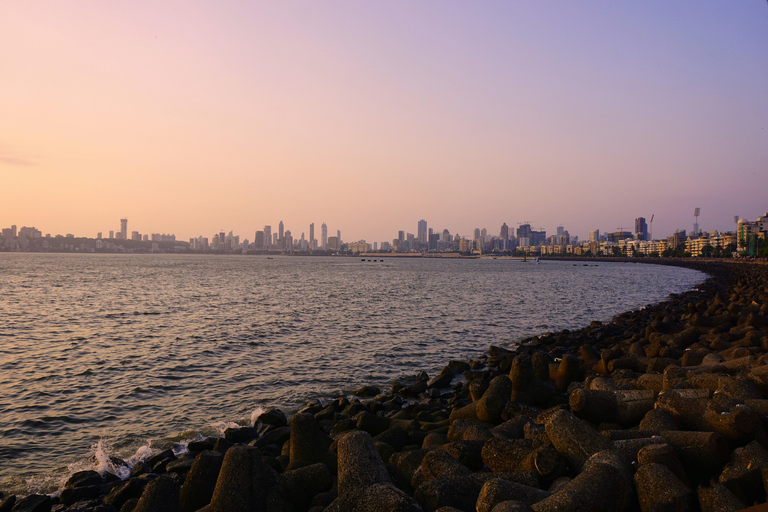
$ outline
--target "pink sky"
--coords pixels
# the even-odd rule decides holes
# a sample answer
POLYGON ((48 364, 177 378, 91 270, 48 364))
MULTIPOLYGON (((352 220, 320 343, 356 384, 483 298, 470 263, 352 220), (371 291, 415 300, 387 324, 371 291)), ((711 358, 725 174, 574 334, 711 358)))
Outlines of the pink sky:
POLYGON ((702 207, 701 229, 732 230, 734 214, 753 219, 768 211, 768 9, 766 1, 530 2, 336 2, 24 1, 0 3, 0 226, 34 226, 46 233, 88 236, 118 228, 121 216, 129 218, 129 231, 174 233, 181 239, 231 230, 252 241, 254 230, 283 221, 296 237, 325 221, 333 234, 339 228, 345 240, 390 241, 400 229, 415 233, 418 219, 426 218, 431 228, 467 235, 477 226, 497 235, 502 221, 513 227, 525 220, 552 233, 559 224, 583 239, 591 229, 631 228, 635 217, 655 215, 654 236, 692 227, 694 207, 702 207))

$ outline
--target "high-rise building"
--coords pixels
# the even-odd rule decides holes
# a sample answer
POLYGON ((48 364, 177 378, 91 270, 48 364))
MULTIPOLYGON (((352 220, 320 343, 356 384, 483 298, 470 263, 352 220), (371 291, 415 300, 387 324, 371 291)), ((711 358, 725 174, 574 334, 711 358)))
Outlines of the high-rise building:
POLYGON ((341 232, 340 230, 337 230, 337 238, 339 245, 339 249, 340 247, 341 242, 342 244, 341 232))
POLYGON ((503 240, 508 240, 509 238, 509 229, 506 223, 503 223, 500 230, 500 238, 503 240))
POLYGON ((255 236, 255 248, 258 250, 263 250, 265 247, 264 242, 265 238, 265 234, 264 231, 256 231, 255 236))
POLYGON ((635 237, 637 240, 648 241, 648 227, 646 221, 644 217, 640 217, 635 219, 635 237))
POLYGON ((272 237, 271 226, 269 225, 265 225, 263 230, 264 234, 264 249, 270 249, 270 247, 272 243, 272 237))
POLYGON ((129 219, 125 218, 120 220, 121 227, 120 232, 122 235, 121 239, 127 239, 128 228, 127 227, 128 220, 129 219))
POLYGON ((109 232, 109 237, 110 239, 114 239, 114 232, 115 231, 111 230, 109 232))
POLYGON ((424 244, 428 244, 428 238, 427 221, 422 219, 418 221, 418 227, 417 236, 419 241, 424 244))
POLYGON ((314 223, 311 223, 309 227, 309 245, 310 249, 314 249, 315 244, 314 227, 314 223))
POLYGON ((283 221, 281 221, 279 222, 278 231, 278 240, 281 241, 284 239, 284 226, 283 221))
POLYGON ((406 238, 405 237, 405 233, 403 230, 399 230, 401 231, 398 231, 398 240, 401 247, 404 243, 406 238))
POLYGON ((592 242, 599 242, 600 240, 600 234, 599 230, 594 230, 589 232, 589 241, 592 242))
POLYGON ((556 229, 556 235, 557 237, 561 237, 565 231, 563 226, 558 226, 556 229))
POLYGON ((328 241, 327 226, 324 222, 321 226, 321 247, 324 251, 325 250, 327 249, 328 241))

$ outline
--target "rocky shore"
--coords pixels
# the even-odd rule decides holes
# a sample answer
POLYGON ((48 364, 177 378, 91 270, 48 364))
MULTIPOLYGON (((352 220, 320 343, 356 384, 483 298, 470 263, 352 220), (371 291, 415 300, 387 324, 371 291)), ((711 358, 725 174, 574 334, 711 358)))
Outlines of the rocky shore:
POLYGON ((340 398, 328 403, 310 403, 289 419, 277 409, 264 411, 254 425, 226 430, 225 437, 192 441, 182 457, 167 450, 133 466, 127 480, 89 470, 72 475, 58 498, 35 494, 20 499, 0 494, 0 511, 139 512, 159 511, 403 512, 618 511, 736 511, 767 500, 768 467, 768 265, 722 261, 675 263, 704 271, 712 277, 697 288, 645 309, 620 314, 610 322, 526 339, 514 350, 491 346, 486 356, 474 361, 452 361, 436 376, 421 374, 393 382, 391 390, 362 387, 353 399, 340 398))

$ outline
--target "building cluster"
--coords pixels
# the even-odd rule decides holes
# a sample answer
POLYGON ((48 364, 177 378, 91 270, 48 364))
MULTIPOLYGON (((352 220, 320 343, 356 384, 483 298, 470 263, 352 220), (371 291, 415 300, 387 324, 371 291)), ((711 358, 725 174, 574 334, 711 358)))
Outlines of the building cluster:
POLYGON ((309 238, 303 231, 298 239, 289 229, 285 229, 284 223, 280 220, 277 230, 273 232, 271 225, 266 225, 260 230, 256 230, 253 242, 246 239, 242 240, 231 231, 227 234, 223 231, 214 235, 211 239, 202 236, 189 239, 189 250, 200 252, 258 252, 310 253, 314 252, 327 253, 351 252, 341 238, 341 231, 337 230, 335 236, 329 236, 327 224, 323 223, 320 229, 320 237, 316 238, 314 222, 309 225, 309 238))
POLYGON ((142 234, 135 230, 128 236, 128 219, 121 219, 119 231, 110 231, 107 239, 99 232, 95 238, 76 238, 73 234, 50 236, 33 227, 12 227, 1 229, 0 250, 11 251, 149 252, 281 253, 314 254, 356 254, 369 252, 410 253, 504 254, 538 256, 554 255, 597 256, 683 256, 723 256, 734 252, 749 256, 763 255, 768 248, 768 213, 753 222, 737 218, 736 232, 700 231, 696 222, 691 233, 681 229, 665 239, 653 240, 645 218, 636 218, 633 232, 622 228, 612 232, 590 231, 588 240, 581 241, 562 226, 557 227, 555 234, 548 235, 544 229, 532 227, 530 222, 521 222, 515 230, 503 222, 498 235, 491 235, 486 228, 477 228, 468 236, 453 234, 447 229, 435 230, 423 219, 418 221, 415 234, 401 230, 394 240, 371 244, 365 241, 343 242, 340 229, 330 237, 326 223, 320 225, 320 234, 316 237, 314 222, 309 225, 308 238, 303 231, 298 238, 280 222, 275 233, 269 224, 256 232, 253 242, 222 230, 211 237, 191 238, 188 243, 179 241, 171 234, 142 234))

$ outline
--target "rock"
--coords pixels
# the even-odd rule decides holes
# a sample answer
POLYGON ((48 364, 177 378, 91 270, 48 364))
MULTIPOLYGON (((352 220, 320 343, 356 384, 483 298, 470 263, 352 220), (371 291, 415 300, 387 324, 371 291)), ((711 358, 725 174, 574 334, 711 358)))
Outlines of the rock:
POLYGON ((546 422, 546 432, 554 447, 561 455, 572 469, 577 470, 594 454, 612 447, 611 442, 604 437, 582 420, 576 417, 572 413, 562 410, 557 410, 546 422))
POLYGON ((176 459, 174 452, 170 449, 168 449, 156 454, 144 461, 151 469, 155 473, 161 473, 165 472, 166 466, 172 461, 176 459))
POLYGON ((295 468, 303 465, 307 465, 325 461, 330 446, 332 441, 310 414, 294 414, 291 419, 290 446, 290 463, 289 468, 295 468))
POLYGON ((260 423, 265 425, 269 425, 278 428, 287 426, 288 422, 284 413, 280 409, 274 408, 269 408, 256 418, 256 423, 260 423))
POLYGON ((477 419, 481 421, 492 423, 499 423, 501 420, 501 414, 505 406, 510 399, 511 391, 511 382, 509 378, 503 375, 497 377, 492 380, 488 388, 479 400, 460 409, 456 409, 451 412, 450 419, 452 422, 457 419, 477 419))
POLYGON ((530 507, 519 501, 509 500, 511 501, 504 501, 497 504, 492 510, 492 512, 532 512, 532 509, 530 507))
POLYGON ((451 506, 464 511, 470 511, 475 510, 477 499, 482 488, 480 483, 469 477, 436 478, 422 483, 415 491, 414 496, 422 506, 426 512, 429 512, 444 506, 451 506))
POLYGON ((696 495, 665 465, 652 463, 641 466, 634 475, 634 480, 642 512, 647 512, 657 510, 692 510, 695 504, 696 495))
POLYGON ((462 464, 446 452, 438 449, 428 452, 421 462, 421 467, 424 480, 428 480, 436 478, 455 477, 460 477, 467 476, 471 473, 470 469, 462 464))
POLYGON ((379 434, 374 437, 374 441, 383 442, 391 446, 395 451, 399 451, 403 449, 403 447, 409 444, 409 435, 399 425, 394 427, 390 428, 379 434))
POLYGON ((64 487, 69 489, 77 487, 92 486, 103 484, 104 481, 98 472, 91 470, 75 472, 67 481, 64 487))
POLYGON ((246 444, 259 438, 258 428, 250 427, 244 427, 228 428, 224 432, 226 440, 234 444, 246 444))
POLYGON ((216 484, 210 505, 213 512, 247 512, 253 510, 264 510, 275 511, 287 508, 287 504, 284 499, 283 490, 278 484, 276 473, 262 461, 260 450, 256 447, 237 445, 230 448, 224 456, 221 469, 216 484))
POLYGON ((127 501, 134 498, 139 499, 150 480, 146 478, 131 478, 111 490, 104 499, 104 503, 111 505, 116 509, 120 510, 127 501))
POLYGON ((409 482, 412 480, 414 472, 421 466, 422 461, 429 451, 426 449, 418 449, 394 453, 390 458, 390 462, 394 464, 400 472, 409 482))
POLYGON ((281 476, 285 483, 286 494, 289 500, 297 510, 306 510, 312 502, 313 498, 317 495, 330 490, 333 484, 333 479, 326 465, 321 463, 317 463, 293 470, 287 471, 281 476))
POLYGON ((584 463, 582 472, 572 480, 566 484, 556 493, 532 505, 531 508, 536 512, 577 512, 587 510, 591 512, 611 512, 624 510, 628 502, 632 489, 632 467, 621 456, 611 451, 603 451, 595 454, 584 463))
POLYGON ((177 512, 179 509, 179 485, 170 476, 160 476, 147 485, 137 503, 134 512, 177 512))
POLYGON ((196 457, 180 491, 179 502, 179 507, 182 512, 193 512, 209 504, 213 495, 216 483, 222 464, 224 456, 218 452, 206 450, 202 452, 196 457))
POLYGON ((373 440, 368 432, 358 431, 352 431, 343 435, 338 441, 338 491, 340 498, 354 491, 361 491, 374 484, 391 483, 385 466, 379 455, 373 440))
POLYGON ((640 430, 658 431, 671 430, 678 430, 679 428, 673 416, 668 411, 661 409, 652 409, 648 411, 640 422, 639 426, 640 430))
POLYGON ((0 512, 10 512, 16 503, 17 499, 15 495, 12 495, 7 497, 0 499, 0 512))
POLYGON ((369 486, 364 489, 357 489, 352 492, 340 496, 326 508, 324 512, 422 512, 421 506, 410 496, 390 484, 378 483, 369 486))
POLYGON ((559 475, 563 468, 563 460, 555 449, 550 446, 541 446, 534 449, 530 440, 522 439, 511 440, 493 439, 486 442, 482 450, 482 459, 485 465, 493 472, 518 472, 522 471, 535 473, 547 479, 552 479, 559 475))
POLYGON ((12 509, 13 512, 50 512, 52 508, 52 501, 50 497, 46 495, 40 495, 32 494, 17 501, 15 505, 12 509))
POLYGON ((723 484, 719 483, 714 483, 708 487, 699 487, 697 494, 699 503, 702 512, 713 512, 742 510, 746 508, 745 504, 723 484))
POLYGON ((536 488, 518 484, 497 478, 486 481, 479 494, 476 505, 477 512, 491 512, 500 502, 515 500, 519 501, 529 506, 550 496, 551 493, 536 488))

